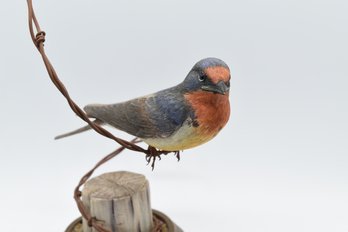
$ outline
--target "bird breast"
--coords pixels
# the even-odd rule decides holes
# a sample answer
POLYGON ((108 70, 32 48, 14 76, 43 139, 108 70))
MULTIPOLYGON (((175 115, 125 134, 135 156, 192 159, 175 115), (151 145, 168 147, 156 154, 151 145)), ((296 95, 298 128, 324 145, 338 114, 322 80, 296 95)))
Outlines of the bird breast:
POLYGON ((230 115, 230 109, 229 98, 228 94, 224 95, 203 91, 198 91, 185 95, 186 100, 188 101, 194 111, 196 121, 198 122, 198 131, 202 136, 206 136, 210 138, 214 137, 227 123, 230 115))
POLYGON ((228 97, 228 95, 215 94, 203 91, 185 94, 185 98, 194 112, 195 118, 187 118, 181 127, 169 137, 165 138, 150 138, 144 139, 144 142, 159 149, 169 151, 185 150, 202 144, 214 138, 218 133, 226 124, 229 118, 230 112, 230 107, 228 97))

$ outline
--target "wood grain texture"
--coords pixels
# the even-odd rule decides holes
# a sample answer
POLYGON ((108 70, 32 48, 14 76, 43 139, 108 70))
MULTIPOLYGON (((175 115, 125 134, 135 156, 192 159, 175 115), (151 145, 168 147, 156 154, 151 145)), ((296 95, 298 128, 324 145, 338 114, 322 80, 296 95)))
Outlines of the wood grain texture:
MULTIPOLYGON (((107 173, 94 178, 86 183, 82 192, 82 199, 85 206, 90 211, 92 216, 103 222, 104 226, 113 232, 127 232, 131 231, 144 232, 150 232, 153 226, 152 213, 149 192, 149 183, 143 175, 124 171, 107 173)), ((83 232, 98 232, 89 227, 86 220, 83 220, 83 232)))

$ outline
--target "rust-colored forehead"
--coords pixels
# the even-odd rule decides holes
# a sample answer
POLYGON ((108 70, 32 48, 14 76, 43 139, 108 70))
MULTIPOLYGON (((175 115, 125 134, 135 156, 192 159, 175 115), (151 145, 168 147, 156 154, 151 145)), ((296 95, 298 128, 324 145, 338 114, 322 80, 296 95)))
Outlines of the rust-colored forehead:
POLYGON ((228 68, 220 66, 216 66, 212 67, 208 67, 204 69, 205 74, 206 74, 211 81, 216 84, 217 83, 220 81, 224 81, 225 82, 229 81, 230 77, 230 72, 228 68))

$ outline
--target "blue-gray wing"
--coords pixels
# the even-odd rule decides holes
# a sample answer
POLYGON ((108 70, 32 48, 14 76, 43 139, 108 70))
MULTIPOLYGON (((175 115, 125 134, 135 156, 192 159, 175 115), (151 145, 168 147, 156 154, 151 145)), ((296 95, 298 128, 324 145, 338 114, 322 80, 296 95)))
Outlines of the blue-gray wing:
POLYGON ((100 105, 96 104, 88 105, 84 108, 88 116, 98 119, 116 128, 143 139, 150 138, 164 138, 169 136, 179 129, 190 114, 190 111, 184 98, 180 93, 175 91, 175 88, 172 88, 150 95, 121 103, 105 105, 100 105))

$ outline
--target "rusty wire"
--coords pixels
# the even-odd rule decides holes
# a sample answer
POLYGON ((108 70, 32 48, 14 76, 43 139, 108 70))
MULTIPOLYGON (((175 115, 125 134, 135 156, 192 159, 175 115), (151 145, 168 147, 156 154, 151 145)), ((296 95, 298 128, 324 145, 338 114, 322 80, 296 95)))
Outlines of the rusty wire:
MULTIPOLYGON (((146 155, 146 159, 148 163, 152 160, 151 168, 154 168, 156 158, 160 158, 160 154, 168 154, 168 151, 159 151, 153 148, 147 150, 135 144, 141 141, 136 138, 131 141, 126 141, 115 136, 108 131, 89 119, 85 112, 73 101, 64 85, 60 80, 54 68, 45 52, 44 45, 46 33, 41 29, 35 14, 32 3, 32 0, 27 0, 29 29, 32 40, 37 49, 41 55, 47 71, 51 80, 67 101, 70 107, 77 116, 90 125, 91 128, 101 135, 102 135, 117 142, 122 146, 102 159, 88 172, 83 176, 74 191, 74 198, 78 208, 83 217, 87 220, 89 226, 94 228, 100 232, 111 232, 103 227, 102 223, 95 218, 91 216, 90 212, 85 207, 81 199, 81 193, 80 188, 91 176, 96 169, 103 164, 113 158, 125 149, 143 153, 146 155)), ((176 153, 177 157, 180 154, 176 153)))
POLYGON ((60 80, 56 72, 48 58, 45 52, 44 47, 45 38, 46 32, 42 31, 40 27, 34 12, 32 4, 32 0, 27 0, 28 6, 29 24, 29 28, 32 39, 34 44, 38 50, 41 55, 51 80, 66 99, 71 109, 75 112, 77 116, 90 125, 92 129, 93 129, 98 133, 117 142, 118 143, 128 149, 131 150, 148 154, 148 151, 128 141, 119 138, 115 136, 102 127, 90 120, 84 111, 73 101, 64 85, 60 80), (34 32, 33 23, 34 23, 36 29, 36 33, 34 32))
MULTIPOLYGON (((87 220, 88 226, 95 228, 97 231, 104 232, 110 232, 110 231, 104 228, 101 221, 101 224, 100 221, 96 218, 91 216, 90 212, 86 209, 81 199, 82 194, 80 190, 80 188, 91 176, 97 168, 114 157, 122 152, 125 148, 124 146, 118 148, 118 149, 111 153, 106 156, 101 160, 89 171, 81 178, 79 184, 75 187, 74 192, 74 198, 77 204, 78 208, 81 213, 82 216, 87 220)), ((142 140, 137 140, 137 138, 136 138, 131 141, 131 143, 136 143, 141 141, 142 140)))

